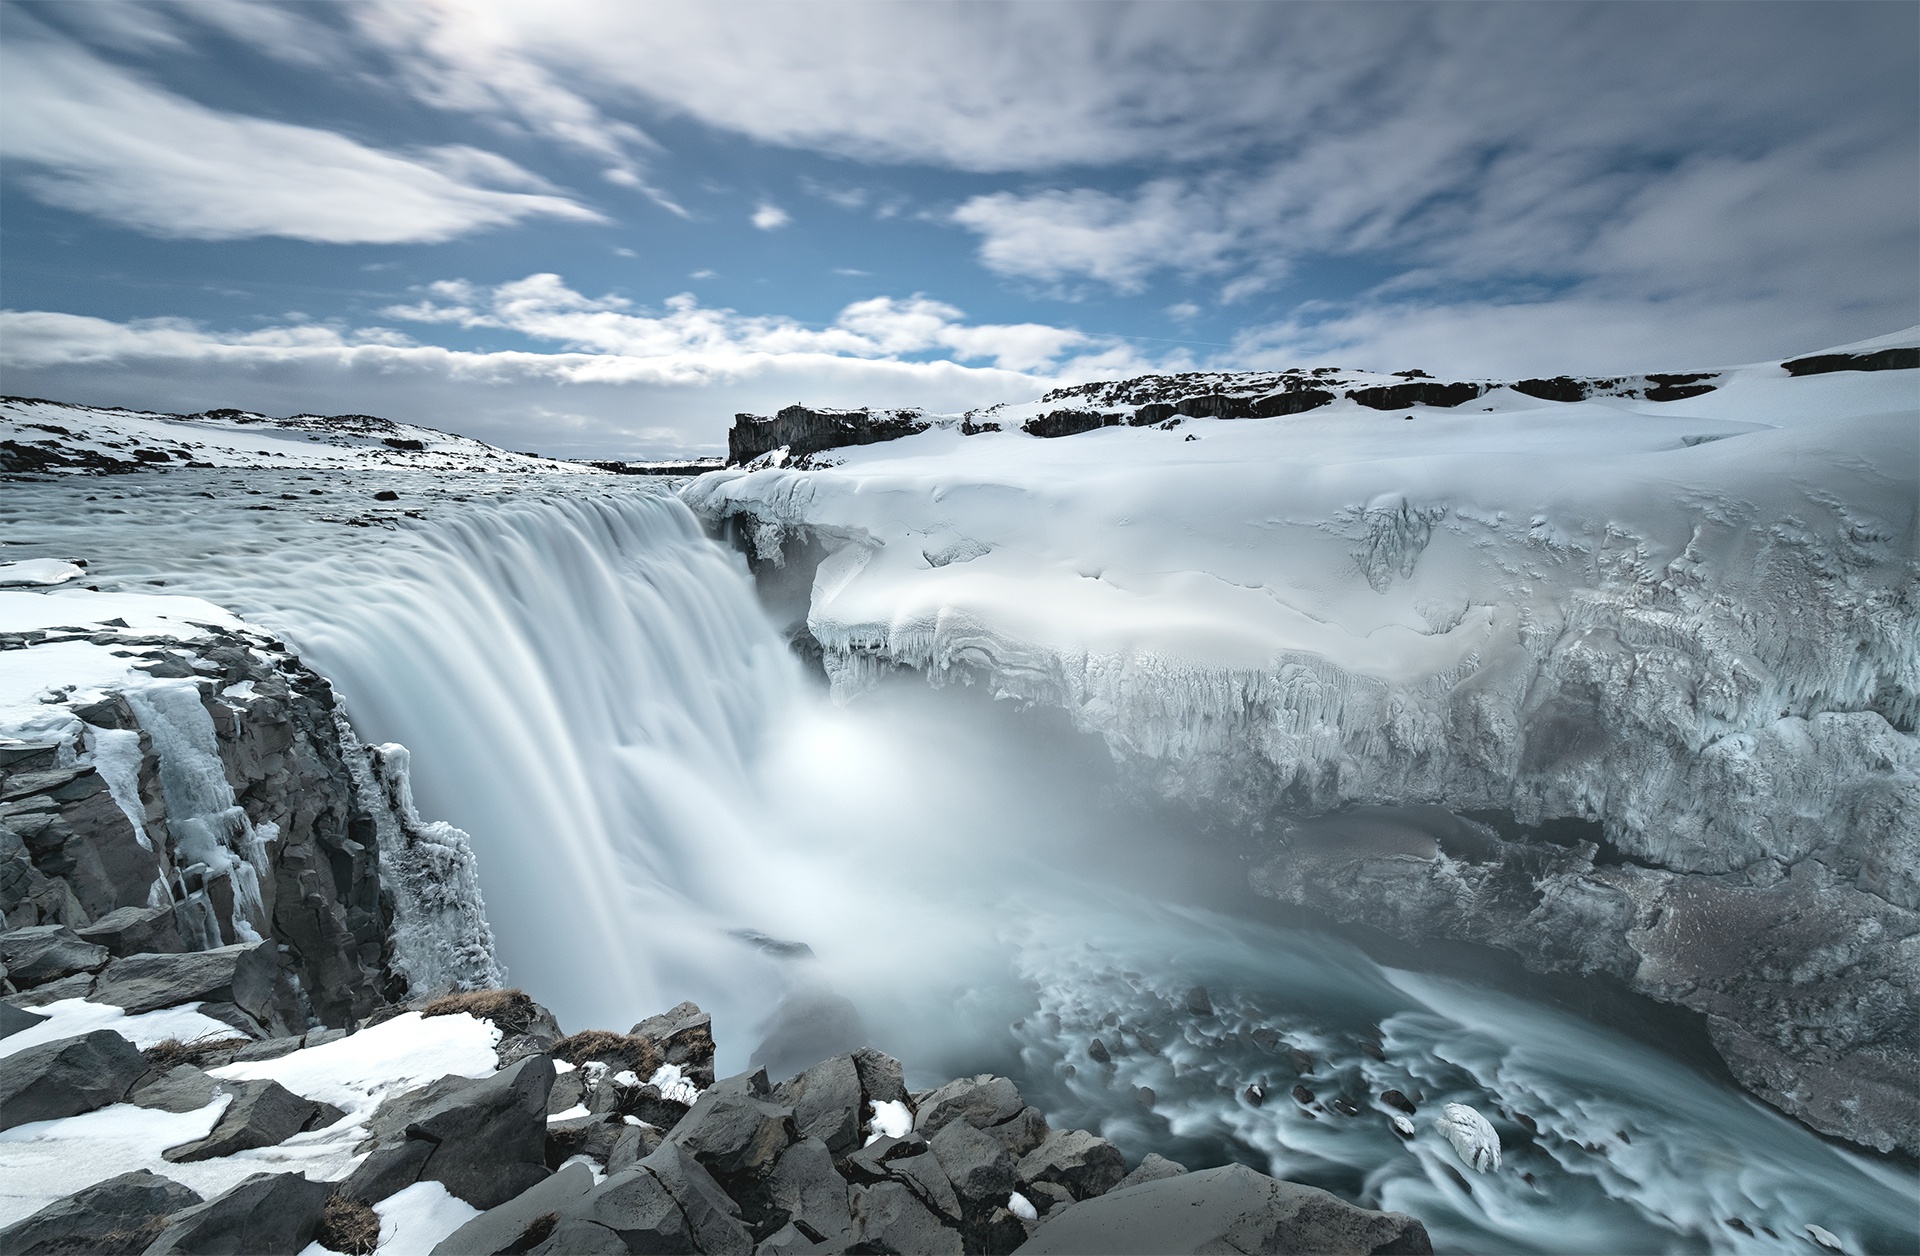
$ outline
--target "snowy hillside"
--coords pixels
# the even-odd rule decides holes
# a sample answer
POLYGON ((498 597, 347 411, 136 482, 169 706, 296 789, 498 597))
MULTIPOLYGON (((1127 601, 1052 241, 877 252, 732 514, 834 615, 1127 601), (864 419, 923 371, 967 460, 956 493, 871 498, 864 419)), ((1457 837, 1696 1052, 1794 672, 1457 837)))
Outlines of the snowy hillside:
MULTIPOLYGON (((1895 943, 1920 935, 1920 607, 1916 601, 1915 467, 1920 464, 1920 329, 1786 363, 1599 380, 1453 381, 1332 371, 1139 380, 1062 390, 1032 405, 922 421, 916 435, 855 448, 775 451, 683 490, 697 514, 744 537, 765 580, 800 581, 815 562, 804 620, 838 694, 849 697, 898 666, 1066 710, 1168 795, 1227 816, 1277 854, 1306 845, 1292 818, 1357 806, 1428 804, 1507 815, 1512 823, 1583 822, 1556 871, 1530 846, 1515 873, 1525 893, 1505 935, 1476 901, 1487 858, 1428 857, 1430 913, 1379 927, 1502 944, 1536 967, 1611 972, 1644 992, 1710 1013, 1720 1048, 1749 1086, 1822 1126, 1885 1145, 1915 1129, 1907 1031, 1920 971, 1895 943), (1720 961, 1749 924, 1789 951, 1786 1026, 1757 974, 1720 961), (1821 1025, 1817 1047, 1794 1034, 1821 1025)), ((1336 901, 1295 859, 1256 884, 1293 901, 1336 901)), ((1408 890, 1361 887, 1338 909, 1370 922, 1408 890)), ((1350 889, 1380 871, 1342 865, 1350 889)))
POLYGON ((214 410, 192 416, 78 406, 39 399, 0 397, 0 472, 109 473, 167 466, 301 470, 363 468, 381 466, 432 471, 482 471, 528 473, 597 473, 595 468, 498 449, 474 439, 366 415, 273 417, 235 410, 214 410))

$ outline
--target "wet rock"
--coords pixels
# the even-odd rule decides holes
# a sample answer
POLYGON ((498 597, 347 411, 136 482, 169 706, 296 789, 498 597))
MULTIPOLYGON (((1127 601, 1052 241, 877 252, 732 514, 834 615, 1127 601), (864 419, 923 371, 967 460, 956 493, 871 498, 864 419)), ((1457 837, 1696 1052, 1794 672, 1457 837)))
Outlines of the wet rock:
POLYGON ((148 1071, 144 1058, 125 1037, 104 1028, 81 1036, 30 1047, 0 1059, 0 1130, 24 1124, 76 1115, 121 1101, 135 1082, 148 1071))
POLYGON ((233 1094, 233 1099, 207 1137, 163 1151, 163 1159, 173 1163, 191 1162, 223 1156, 248 1149, 277 1145, 295 1134, 331 1124, 345 1115, 338 1108, 293 1094, 277 1082, 266 1079, 221 1083, 219 1088, 233 1094))
POLYGON ((256 1174, 218 1198, 176 1214, 145 1256, 248 1254, 252 1256, 295 1256, 312 1241, 333 1186, 329 1183, 309 1181, 302 1173, 256 1174))
POLYGON ((594 1188, 593 1174, 584 1165, 574 1165, 535 1185, 510 1200, 484 1212, 460 1226, 432 1249, 435 1256, 490 1256, 528 1251, 534 1244, 525 1241, 537 1221, 562 1213, 594 1188))
POLYGON ((985 1133, 1001 1143, 1016 1160, 1041 1145, 1052 1131, 1043 1116, 1037 1109, 1026 1107, 1009 1119, 986 1128, 985 1133))
POLYGON ((1251 1106, 1258 1107, 1263 1106, 1266 1095, 1266 1091, 1264 1087, 1256 1082, 1248 1085, 1243 1092, 1243 1097, 1251 1106))
POLYGON ((1030 1254, 1137 1252, 1172 1253, 1221 1252, 1308 1252, 1333 1256, 1365 1256, 1372 1253, 1431 1253, 1432 1247, 1422 1223, 1402 1214, 1377 1212, 1353 1206, 1324 1191, 1276 1180, 1237 1164, 1149 1182, 1069 1207, 1052 1216, 1019 1251, 1030 1254))
POLYGON ((1371 1040, 1361 1040, 1360 1047, 1362 1053, 1377 1061, 1385 1062, 1386 1058, 1384 1047, 1378 1042, 1371 1040))
POLYGON ((1343 1097, 1336 1097, 1328 1101, 1327 1106, 1343 1115, 1350 1117, 1356 1116, 1360 1113, 1358 1107, 1343 1097))
POLYGON ((1020 1182, 1032 1184, 1051 1182, 1065 1187, 1079 1200, 1103 1194, 1121 1181, 1127 1172, 1124 1156, 1111 1143, 1081 1130, 1055 1131, 1040 1147, 1018 1161, 1016 1172, 1020 1182))
POLYGON ((120 1006, 130 1015, 194 1001, 235 1004, 262 1027, 285 1029, 274 1004, 278 971, 273 943, 266 941, 179 954, 138 954, 112 960, 98 976, 92 996, 97 1001, 120 1006))
POLYGON ((774 1102, 792 1107, 795 1124, 801 1137, 819 1138, 835 1156, 843 1155, 859 1146, 862 1139, 861 1121, 863 1089, 857 1068, 851 1054, 824 1060, 774 1090, 774 1102))
POLYGON ((1005 1201, 1015 1187, 1015 1159, 1001 1142, 961 1119, 947 1122, 929 1141, 929 1147, 963 1204, 982 1210, 1005 1201))
POLYGON ((18 988, 30 988, 79 973, 93 973, 104 967, 110 957, 107 948, 84 940, 64 925, 38 925, 0 933, 0 963, 4 963, 8 978, 18 988))
POLYGON ((1315 1101, 1314 1092, 1303 1084, 1296 1084, 1290 1092, 1293 1099, 1303 1107, 1312 1105, 1315 1101))
POLYGON ((914 1126, 915 1132, 929 1138, 953 1121, 962 1120, 977 1129, 985 1129, 1013 1118, 1026 1106, 1014 1084, 1009 1079, 982 1074, 973 1077, 956 1079, 932 1091, 918 1106, 914 1126))
POLYGON ((1195 986, 1186 994, 1186 1009, 1189 1014, 1198 1017, 1210 1017, 1214 1015, 1214 1009, 1207 989, 1203 986, 1195 986))
POLYGON ((1410 1115, 1416 1113, 1416 1108, 1414 1104, 1404 1093, 1397 1089, 1389 1089, 1381 1093, 1381 1101, 1388 1106, 1410 1115))
POLYGON ((1278 1032, 1268 1027, 1263 1026, 1252 1031, 1251 1037, 1255 1044, 1263 1050, 1270 1052, 1275 1051, 1279 1045, 1280 1039, 1278 1032))
POLYGON ((1406 1140, 1412 1140, 1416 1135, 1416 1130, 1411 1120, 1405 1115, 1398 1113, 1391 1113, 1388 1117, 1390 1126, 1397 1135, 1406 1140))
POLYGON ((1294 1047, 1289 1047, 1288 1053, 1290 1062, 1296 1071, 1301 1074, 1311 1074, 1317 1065, 1315 1059, 1310 1053, 1294 1047))
POLYGON ((1120 1190, 1145 1183, 1182 1175, 1188 1172, 1185 1166, 1155 1153, 1148 1153, 1137 1167, 1125 1176, 1113 1189, 1120 1190))
POLYGON ((1110 1064, 1112 1059, 1110 1052, 1101 1039, 1097 1037, 1091 1040, 1088 1049, 1089 1058, 1100 1064, 1110 1064))
POLYGON ((965 1248, 958 1231, 943 1224, 912 1190, 900 1182, 887 1181, 856 1191, 854 1215, 859 1238, 859 1250, 903 1256, 961 1256, 965 1248))
POLYGON ((1501 1144, 1497 1133, 1483 1115, 1469 1105, 1448 1102, 1443 1108, 1442 1115, 1436 1122, 1436 1127, 1448 1140, 1465 1163, 1483 1173, 1498 1169, 1501 1163, 1501 1144))
POLYGON ((184 1186, 144 1169, 126 1173, 86 1188, 0 1230, 0 1250, 12 1256, 50 1256, 67 1253, 93 1253, 102 1256, 132 1256, 147 1249, 164 1230, 169 1217, 203 1201, 200 1195, 184 1186))
POLYGON ((118 908, 76 932, 83 940, 103 945, 114 958, 143 953, 179 953, 187 949, 181 936, 173 906, 155 907, 128 906, 118 908))

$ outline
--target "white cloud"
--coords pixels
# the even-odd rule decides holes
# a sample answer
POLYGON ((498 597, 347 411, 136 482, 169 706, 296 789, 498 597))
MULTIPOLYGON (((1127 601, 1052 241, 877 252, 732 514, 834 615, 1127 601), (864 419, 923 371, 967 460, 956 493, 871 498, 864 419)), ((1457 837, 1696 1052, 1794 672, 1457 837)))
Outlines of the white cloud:
POLYGON ((1201 307, 1191 302, 1182 301, 1168 306, 1164 312, 1171 318, 1179 322, 1186 322, 1198 317, 1202 312, 1201 307))
POLYGON ((8 123, 0 132, 0 153, 20 172, 15 176, 40 199, 162 236, 204 239, 280 236, 330 243, 432 242, 537 216, 601 222, 600 214, 564 196, 507 159, 467 146, 439 147, 408 156, 373 149, 333 132, 219 112, 162 90, 60 41, 16 38, 6 42, 4 97, 8 123))
POLYGON ((1224 270, 1242 242, 1222 226, 1219 207, 1187 192, 1174 180, 1160 180, 1145 184, 1131 200, 1088 189, 1043 191, 1024 196, 1004 192, 974 197, 953 212, 953 221, 982 235, 981 261, 999 274, 1051 281, 1088 277, 1125 292, 1140 291, 1150 273, 1166 268, 1194 273, 1224 270))
POLYGON ((790 214, 770 202, 763 202, 756 209, 751 218, 752 225, 763 231, 772 231, 788 224, 791 220, 790 214))

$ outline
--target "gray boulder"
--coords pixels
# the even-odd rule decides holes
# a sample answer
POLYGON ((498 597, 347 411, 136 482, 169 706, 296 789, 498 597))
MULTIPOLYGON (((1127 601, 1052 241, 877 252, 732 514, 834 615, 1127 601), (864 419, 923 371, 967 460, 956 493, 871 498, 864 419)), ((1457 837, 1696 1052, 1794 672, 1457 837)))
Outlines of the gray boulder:
POLYGON ((48 1018, 44 1015, 33 1013, 4 1002, 0 1002, 0 1040, 44 1022, 48 1018))
POLYGON ((752 1250, 752 1235, 740 1218, 740 1208, 699 1161, 683 1147, 669 1140, 637 1165, 636 1170, 649 1174, 671 1195, 690 1225, 696 1250, 714 1256, 744 1256, 752 1250))
POLYGON ((960 1233, 941 1222, 905 1184, 888 1181, 857 1191, 854 1207, 855 1223, 859 1235, 857 1250, 894 1256, 961 1256, 965 1248, 960 1233))
POLYGON ((219 1198, 176 1214, 144 1256, 295 1256, 311 1242, 320 1223, 326 1200, 334 1189, 330 1183, 309 1181, 302 1173, 253 1175, 219 1198))
POLYGON ((1043 1115, 1037 1109, 1024 1108, 1013 1117, 996 1125, 987 1127, 984 1132, 1001 1143, 1015 1159, 1021 1158, 1042 1144, 1052 1132, 1043 1115))
POLYGON ((639 1127, 627 1126, 621 1116, 590 1114, 586 1116, 557 1121, 549 1120, 546 1129, 545 1157, 548 1168, 557 1170, 571 1157, 583 1155, 607 1165, 614 1149, 629 1132, 639 1134, 639 1127))
POLYGON ((891 1102, 905 1102, 909 1097, 905 1089, 903 1067, 900 1061, 869 1047, 863 1047, 853 1052, 851 1056, 857 1071, 864 1096, 868 1103, 891 1102))
POLYGON ((220 1082, 219 1087, 234 1096, 212 1131, 202 1139, 164 1150, 163 1159, 175 1163, 201 1161, 259 1147, 275 1146, 298 1133, 332 1124, 345 1114, 338 1108, 293 1094, 274 1080, 263 1079, 240 1082, 220 1082))
POLYGON ((194 1111, 205 1106, 221 1093, 223 1084, 198 1067, 190 1064, 179 1064, 166 1072, 143 1078, 127 1096, 126 1101, 138 1106, 177 1113, 194 1111))
POLYGON ((0 1129, 76 1115, 120 1101, 147 1070, 143 1055, 120 1034, 102 1028, 80 1037, 43 1044, 0 1058, 0 1129))
POLYGON ((191 1002, 233 1003, 263 1027, 284 1029, 275 1013, 274 998, 278 972, 273 943, 266 941, 177 954, 137 954, 113 960, 98 977, 91 998, 121 1007, 130 1015, 191 1002))
POLYGON ((774 1090, 774 1101, 793 1108, 795 1124, 801 1136, 821 1139, 835 1156, 840 1156, 858 1147, 862 1139, 863 1090, 859 1073, 852 1055, 842 1055, 820 1062, 774 1090))
POLYGON ((889 1160, 886 1166, 893 1178, 906 1184, 933 1212, 947 1223, 957 1225, 965 1220, 966 1212, 954 1187, 937 1157, 927 1152, 889 1160))
POLYGON ((825 1143, 811 1136, 791 1145, 781 1156, 756 1195, 759 1215, 755 1229, 761 1232, 797 1224, 812 1242, 834 1242, 851 1239, 853 1227, 851 1187, 835 1170, 833 1157, 825 1143))
POLYGON ((1060 1256, 1122 1252, 1187 1253, 1211 1252, 1310 1253, 1339 1256, 1432 1253, 1431 1244, 1422 1223, 1402 1214, 1377 1212, 1353 1206, 1324 1191, 1276 1180, 1238 1164, 1144 1183, 1059 1210, 1018 1250, 1024 1256, 1060 1256))
POLYGON ((423 1169, 435 1150, 435 1145, 427 1140, 404 1140, 376 1148, 361 1163, 338 1187, 338 1193, 370 1205, 378 1203, 419 1180, 423 1169))
POLYGON ((106 947, 86 941, 65 925, 43 924, 0 932, 0 962, 5 964, 8 977, 18 989, 30 988, 79 973, 93 973, 104 967, 110 957, 106 947))
MULTIPOLYGON (((539 1183, 509 1201, 488 1210, 459 1227, 433 1249, 434 1256, 492 1256, 526 1251, 535 1244, 526 1242, 537 1223, 549 1217, 555 1217, 594 1188, 593 1174, 584 1165, 575 1165, 539 1183)), ((543 1239, 551 1234, 556 1223, 549 1221, 543 1239)))
POLYGON ((4 1002, 17 1008, 37 1007, 68 999, 90 997, 96 981, 94 974, 77 973, 66 977, 52 980, 16 994, 6 996, 4 1002))
POLYGON ((1114 1189, 1119 1190, 1149 1182, 1182 1175, 1188 1172, 1185 1166, 1154 1153, 1148 1153, 1137 1167, 1124 1178, 1114 1189))
POLYGON ((668 1137, 668 1145, 683 1147, 708 1170, 723 1177, 762 1173, 770 1167, 781 1152, 798 1137, 792 1109, 747 1094, 716 1087, 705 1092, 668 1137))
POLYGON ((0 1230, 0 1251, 12 1256, 45 1256, 82 1252, 108 1256, 133 1256, 149 1247, 165 1228, 169 1217, 203 1201, 200 1195, 180 1184, 141 1169, 92 1185, 0 1230))
POLYGON ((663 1143, 662 1131, 647 1125, 627 1125, 623 1124, 623 1130, 608 1153, 606 1161, 606 1172, 610 1175, 624 1171, 657 1150, 663 1143))
POLYGON ((420 1179, 439 1181, 454 1195, 483 1210, 502 1204, 550 1175, 545 1160, 547 1096, 554 1077, 552 1062, 542 1055, 526 1059, 486 1079, 470 1082, 421 1113, 406 1127, 407 1140, 430 1142, 435 1148, 420 1172, 420 1179))
POLYGON ((676 1065, 702 1089, 714 1084, 714 1063, 715 1046, 711 1030, 711 1018, 692 1002, 683 1002, 670 1010, 642 1021, 632 1027, 630 1034, 650 1038, 660 1050, 664 1062, 676 1065))
POLYGON ((261 1062, 283 1057, 303 1048, 304 1040, 301 1035, 268 1038, 246 1044, 234 1052, 232 1062, 261 1062))
POLYGON ((117 908, 92 924, 75 931, 82 940, 104 946, 114 958, 143 953, 180 953, 186 950, 173 907, 169 905, 156 907, 129 906, 117 908))
POLYGON ((1013 1118, 1026 1106, 1014 1084, 1006 1078, 982 1074, 974 1077, 956 1079, 936 1089, 919 1104, 914 1123, 915 1131, 930 1138, 949 1122, 962 1119, 977 1129, 985 1129, 1013 1118))
POLYGON ((1004 1204, 1015 1187, 1015 1161, 1003 1144, 964 1121, 951 1121, 930 1139, 930 1150, 939 1162, 956 1193, 971 1211, 1004 1204))
POLYGON ((1015 1169, 1020 1180, 1029 1183, 1051 1182, 1064 1187, 1079 1201, 1103 1195, 1118 1184, 1127 1174, 1124 1155, 1110 1143, 1080 1129, 1053 1132, 1044 1143, 1019 1161, 1015 1169))

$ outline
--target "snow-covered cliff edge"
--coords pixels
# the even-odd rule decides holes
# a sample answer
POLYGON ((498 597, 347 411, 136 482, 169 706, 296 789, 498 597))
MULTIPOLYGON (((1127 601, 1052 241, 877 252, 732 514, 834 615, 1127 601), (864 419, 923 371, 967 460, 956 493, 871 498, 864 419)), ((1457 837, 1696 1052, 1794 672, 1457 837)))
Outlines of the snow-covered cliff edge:
POLYGON ((797 469, 777 452, 689 485, 683 496, 709 525, 740 537, 769 584, 804 588, 805 626, 841 696, 900 666, 1067 710, 1165 796, 1189 801, 1269 843, 1256 889, 1409 936, 1445 936, 1506 947, 1539 969, 1610 973, 1646 994, 1701 1011, 1728 1064, 1751 1089, 1817 1127, 1879 1147, 1919 1148, 1920 1102, 1912 1093, 1920 968, 1920 598, 1916 594, 1917 389, 1910 332, 1793 363, 1615 380, 1445 381, 1323 372, 1086 386, 1029 406, 944 420, 890 443, 809 453, 797 469), (1510 816, 1506 837, 1468 825, 1443 842, 1400 809, 1415 803, 1510 816))

